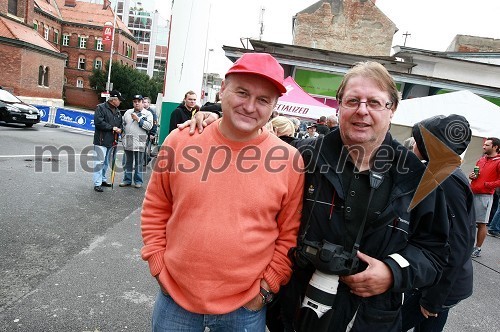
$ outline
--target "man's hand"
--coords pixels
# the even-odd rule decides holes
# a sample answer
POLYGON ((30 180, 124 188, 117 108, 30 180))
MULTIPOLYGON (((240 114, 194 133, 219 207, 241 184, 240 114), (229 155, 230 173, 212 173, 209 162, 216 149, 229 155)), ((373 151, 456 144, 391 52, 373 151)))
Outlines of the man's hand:
POLYGON ((261 309, 264 305, 263 302, 262 297, 259 292, 256 297, 255 297, 244 305, 245 308, 251 311, 257 311, 261 309))
POLYGON ((185 122, 176 126, 181 130, 189 126, 190 129, 188 134, 193 135, 196 128, 198 128, 198 132, 201 133, 203 132, 203 128, 207 126, 219 118, 218 114, 211 112, 202 112, 200 111, 195 114, 193 119, 185 121, 185 122))
POLYGON ((138 122, 139 121, 139 117, 134 113, 132 113, 131 116, 133 120, 138 122))
POLYGON ((368 264, 367 269, 359 273, 348 276, 341 276, 340 280, 349 286, 353 294, 362 297, 368 297, 381 294, 389 290, 393 283, 393 277, 390 268, 383 262, 358 251, 357 257, 368 264))
POLYGON ((117 127, 113 127, 113 131, 119 134, 123 131, 121 129, 117 127))
POLYGON ((420 306, 420 308, 422 315, 426 318, 432 317, 436 317, 439 315, 436 313, 432 313, 425 309, 424 307, 420 306))

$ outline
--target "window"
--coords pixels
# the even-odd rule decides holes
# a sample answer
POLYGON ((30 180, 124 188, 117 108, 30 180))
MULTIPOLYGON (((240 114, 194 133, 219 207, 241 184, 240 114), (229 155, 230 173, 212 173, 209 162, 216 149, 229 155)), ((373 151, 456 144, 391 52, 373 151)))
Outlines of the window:
POLYGON ((103 46, 102 39, 96 39, 95 44, 95 49, 101 51, 103 51, 103 46))
POLYGON ((62 53, 65 55, 66 55, 64 66, 67 67, 68 67, 69 63, 69 55, 66 53, 62 53))
POLYGON ((8 13, 17 16, 17 12, 18 2, 17 0, 8 0, 8 13))
POLYGON ((70 36, 65 34, 64 36, 63 34, 62 45, 65 46, 69 46, 70 36))
POLYGON ((102 60, 101 58, 97 58, 95 59, 94 68, 97 69, 102 69, 102 60))
POLYGON ((68 77, 64 76, 64 84, 67 84, 67 78, 68 77))
POLYGON ((48 87, 49 85, 49 67, 43 66, 39 66, 38 81, 38 85, 40 86, 44 86, 48 87))
POLYGON ((81 55, 78 60, 78 69, 83 70, 85 70, 85 57, 82 55, 81 55))
POLYGON ((38 31, 38 21, 34 20, 33 27, 35 31, 38 31))
POLYGON ((78 76, 76 83, 76 87, 81 88, 85 87, 84 86, 84 83, 83 78, 79 77, 78 76))
POLYGON ((44 25, 44 38, 47 40, 49 40, 49 32, 50 28, 49 27, 44 25))
POLYGON ((39 86, 43 85, 44 70, 43 66, 39 66, 38 80, 38 84, 39 86))
POLYGON ((55 44, 59 44, 59 31, 55 29, 54 30, 54 38, 53 40, 55 44))
POLYGON ((88 37, 79 37, 79 48, 83 48, 82 49, 86 48, 87 40, 88 37))

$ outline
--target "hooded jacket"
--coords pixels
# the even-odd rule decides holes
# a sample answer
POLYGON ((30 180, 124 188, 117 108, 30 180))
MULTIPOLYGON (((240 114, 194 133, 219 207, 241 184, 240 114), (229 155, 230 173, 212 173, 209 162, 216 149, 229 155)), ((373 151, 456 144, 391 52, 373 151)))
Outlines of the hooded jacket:
MULTIPOLYGON (((377 154, 382 157, 374 162, 374 168, 384 174, 384 193, 375 192, 371 203, 355 198, 357 193, 345 192, 350 178, 344 175, 346 153, 338 130, 334 130, 328 135, 317 139, 303 140, 296 144, 301 152, 308 167, 305 179, 303 212, 301 236, 304 236, 304 226, 308 225, 305 239, 309 241, 319 241, 326 240, 331 243, 343 245, 345 250, 350 252, 352 248, 349 238, 356 237, 358 229, 351 226, 348 214, 368 205, 368 209, 371 215, 367 222, 360 241, 360 251, 385 263, 391 270, 393 277, 393 284, 390 290, 380 295, 364 298, 352 294, 347 286, 341 282, 337 289, 332 316, 329 325, 329 331, 346 331, 347 325, 352 324, 352 331, 401 331, 401 305, 403 292, 414 288, 430 286, 440 280, 441 268, 445 263, 448 255, 447 237, 448 231, 447 215, 443 191, 439 188, 431 192, 415 207, 409 212, 408 208, 425 169, 421 162, 405 148, 393 139, 388 132, 377 154)), ((291 280, 283 294, 284 311, 289 313, 285 320, 291 321, 294 309, 289 309, 299 303, 315 267, 310 265, 306 269, 296 266, 291 280)), ((360 272, 367 267, 361 262, 356 272, 360 272)), ((299 246, 302 241, 299 236, 299 246)), ((354 178, 361 176, 354 174, 354 178)))
MULTIPOLYGON (((447 263, 443 269, 442 277, 436 285, 422 290, 420 304, 430 312, 436 313, 441 311, 443 305, 449 306, 469 297, 473 290, 473 269, 471 255, 474 243, 475 229, 475 216, 473 204, 473 195, 467 177, 458 166, 455 171, 441 184, 446 199, 450 228, 449 235, 450 255, 447 263)), ((463 154, 471 140, 471 131, 468 121, 462 116, 453 114, 448 116, 439 115, 422 121, 413 126, 412 133, 419 151, 423 158, 428 161, 429 159, 423 138, 420 130, 420 126, 426 129, 458 155, 463 154), (455 127, 455 132, 450 129, 455 127)))

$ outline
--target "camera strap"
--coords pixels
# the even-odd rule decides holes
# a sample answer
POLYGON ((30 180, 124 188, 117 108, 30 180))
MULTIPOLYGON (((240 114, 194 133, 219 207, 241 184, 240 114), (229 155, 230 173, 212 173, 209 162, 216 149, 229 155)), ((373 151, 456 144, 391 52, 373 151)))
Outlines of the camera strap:
MULTIPOLYGON (((360 242, 363 234, 367 219, 367 217, 372 198, 375 191, 382 183, 384 178, 384 175, 380 173, 374 172, 370 170, 369 174, 370 184, 371 189, 370 192, 366 210, 355 241, 351 255, 353 257, 355 257, 360 246, 360 242)), ((350 267, 353 268, 353 266, 350 267)), ((353 263, 354 265, 354 260, 353 263)))

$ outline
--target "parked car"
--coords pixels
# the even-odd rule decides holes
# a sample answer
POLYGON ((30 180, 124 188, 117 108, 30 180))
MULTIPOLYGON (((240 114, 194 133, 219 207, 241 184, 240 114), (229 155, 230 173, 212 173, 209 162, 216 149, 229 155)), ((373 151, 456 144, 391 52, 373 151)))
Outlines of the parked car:
POLYGON ((25 103, 15 96, 6 90, 5 90, 0 87, 0 120, 9 123, 19 123, 23 124, 27 127, 31 127, 35 124, 40 122, 40 115, 39 110, 35 107, 25 103))

